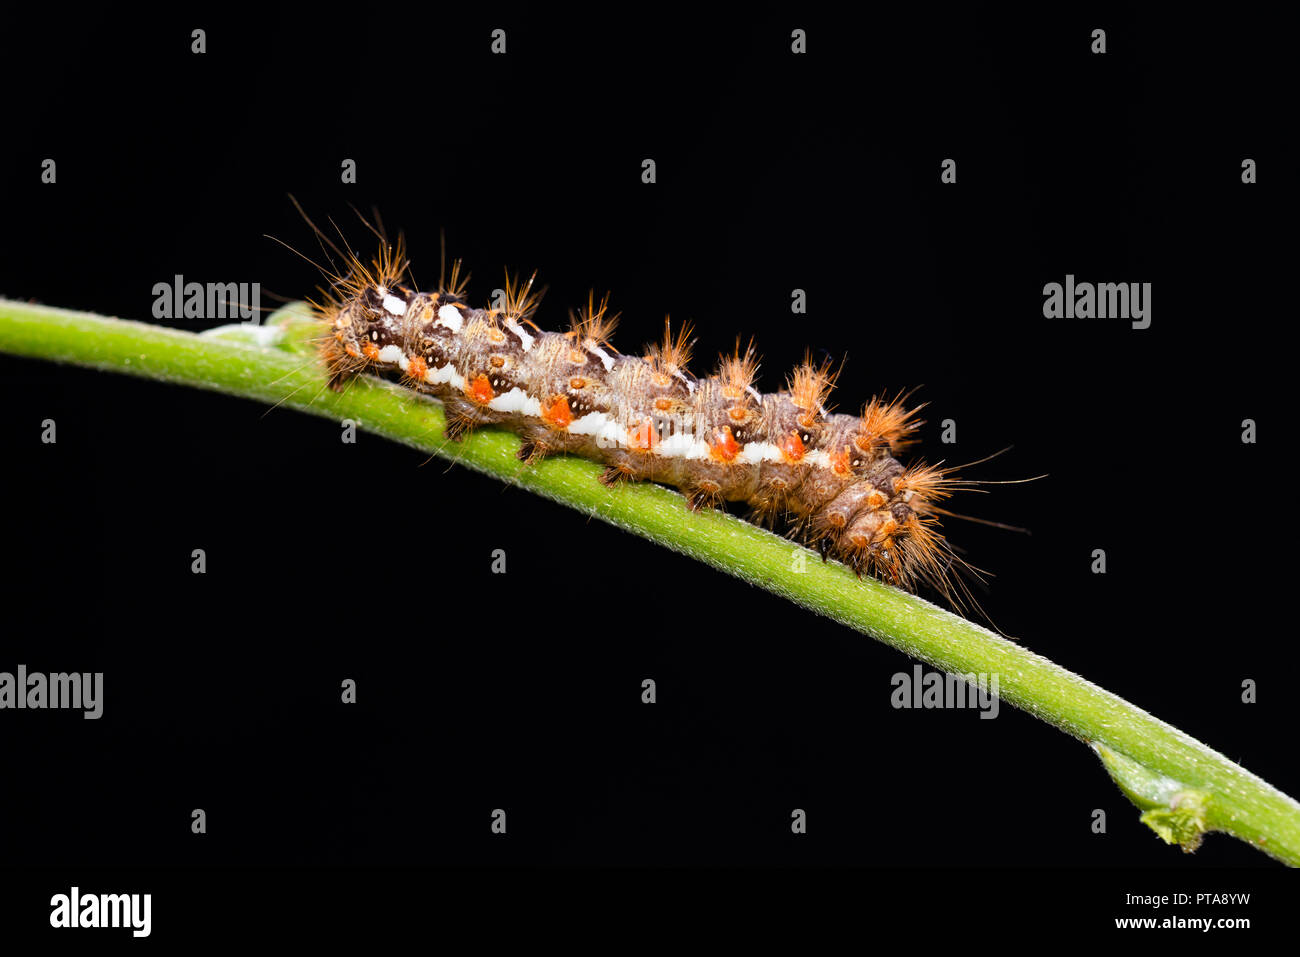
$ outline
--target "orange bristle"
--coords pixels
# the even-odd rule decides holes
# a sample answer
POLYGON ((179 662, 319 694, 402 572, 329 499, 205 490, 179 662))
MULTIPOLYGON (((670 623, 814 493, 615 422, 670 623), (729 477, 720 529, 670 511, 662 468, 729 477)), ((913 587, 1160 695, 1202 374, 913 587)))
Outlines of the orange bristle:
POLYGON ((912 591, 918 582, 931 587, 961 614, 966 614, 968 609, 972 609, 987 617, 965 579, 982 584, 987 573, 956 555, 946 539, 937 530, 939 521, 931 517, 913 517, 903 524, 897 541, 898 559, 905 573, 902 585, 912 591))
POLYGON ((444 296, 453 297, 457 299, 463 298, 467 290, 470 274, 466 271, 462 277, 463 260, 458 258, 452 264, 450 280, 444 283, 440 279, 440 294, 444 296))
POLYGON ((910 436, 924 423, 916 417, 924 405, 908 410, 903 405, 902 394, 889 402, 874 396, 865 406, 861 417, 857 442, 859 448, 865 451, 879 444, 886 444, 894 451, 914 443, 910 436))
POLYGON ((918 498, 927 503, 939 501, 948 498, 961 483, 951 477, 956 469, 945 469, 919 462, 909 466, 895 482, 895 492, 911 491, 918 498))
POLYGON ((428 369, 425 359, 418 354, 409 358, 407 369, 402 372, 401 382, 409 387, 414 388, 422 386, 428 369))
POLYGON ((832 362, 828 356, 820 365, 814 365, 810 355, 806 355, 803 363, 793 372, 788 381, 787 390, 794 405, 812 414, 823 414, 827 411, 825 404, 834 386, 839 370, 831 370, 832 362))
POLYGON ((329 288, 318 287, 321 299, 308 298, 308 302, 322 319, 332 320, 343 305, 358 296, 368 288, 378 287, 391 288, 401 281, 406 274, 409 263, 405 258, 404 238, 399 235, 396 246, 385 244, 381 246, 380 251, 368 265, 351 251, 342 254, 346 265, 346 272, 342 275, 323 269, 331 284, 329 288))
POLYGON ((644 357, 657 375, 669 375, 677 371, 685 371, 691 357, 693 341, 690 337, 692 330, 689 322, 684 322, 679 329, 675 339, 672 333, 670 321, 666 315, 664 337, 662 343, 652 343, 647 348, 644 357))
POLYGON ((755 351, 752 341, 747 345, 743 354, 740 350, 740 341, 738 338, 733 355, 721 358, 716 376, 721 381, 723 394, 733 398, 740 398, 752 387, 759 369, 759 359, 755 351))
POLYGON ((610 347, 610 340, 617 326, 620 314, 616 313, 611 314, 608 309, 609 293, 605 294, 597 307, 595 303, 594 290, 589 290, 588 306, 570 314, 571 324, 571 332, 580 342, 590 342, 601 347, 610 347))
POLYGON ((524 321, 530 318, 539 306, 544 290, 534 290, 533 286, 537 274, 535 270, 525 283, 518 277, 511 277, 507 271, 504 293, 504 315, 516 321, 524 321))

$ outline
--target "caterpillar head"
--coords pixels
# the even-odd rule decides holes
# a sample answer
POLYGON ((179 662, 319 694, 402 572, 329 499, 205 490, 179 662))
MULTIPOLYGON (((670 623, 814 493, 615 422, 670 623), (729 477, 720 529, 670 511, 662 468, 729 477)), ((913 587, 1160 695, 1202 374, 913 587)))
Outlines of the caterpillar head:
POLYGON ((368 284, 355 296, 335 309, 329 318, 332 335, 346 356, 372 361, 377 360, 382 349, 391 344, 400 344, 402 318, 407 312, 413 293, 406 288, 368 284))

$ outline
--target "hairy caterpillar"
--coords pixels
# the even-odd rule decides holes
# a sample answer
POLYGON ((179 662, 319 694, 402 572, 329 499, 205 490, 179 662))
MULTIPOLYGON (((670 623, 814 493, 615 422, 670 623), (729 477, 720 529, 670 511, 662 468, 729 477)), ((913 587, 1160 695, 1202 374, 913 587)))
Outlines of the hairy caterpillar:
POLYGON ((447 436, 456 440, 481 425, 507 429, 521 436, 520 458, 530 462, 554 454, 576 454, 606 465, 601 482, 651 481, 681 489, 693 510, 743 501, 761 525, 787 521, 790 536, 863 573, 910 591, 927 584, 957 607, 975 600, 955 570, 979 577, 979 571, 957 556, 941 532, 939 516, 953 514, 940 505, 954 490, 972 484, 953 477, 954 470, 917 462, 906 467, 897 457, 922 423, 901 396, 868 400, 859 416, 831 413, 826 403, 839 371, 806 358, 778 392, 762 394, 753 386, 759 366, 752 345, 722 358, 714 374, 698 378, 687 371, 691 348, 689 323, 674 332, 666 319, 663 339, 638 356, 622 354, 609 342, 619 317, 591 295, 565 332, 546 332, 531 321, 541 299, 532 282, 508 278, 499 308, 473 308, 464 299, 468 280, 458 260, 435 292, 419 292, 411 284, 401 236, 394 247, 374 226, 382 248, 370 263, 339 247, 307 219, 318 236, 343 262, 323 271, 330 282, 311 303, 324 330, 318 342, 335 389, 361 373, 384 376, 442 401, 447 411, 447 436))

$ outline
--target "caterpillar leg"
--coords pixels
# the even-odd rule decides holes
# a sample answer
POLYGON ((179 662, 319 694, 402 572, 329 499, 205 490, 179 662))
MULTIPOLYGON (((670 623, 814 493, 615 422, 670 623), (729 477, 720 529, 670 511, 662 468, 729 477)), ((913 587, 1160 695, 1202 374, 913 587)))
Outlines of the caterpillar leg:
POLYGON ((831 553, 859 575, 872 574, 892 584, 910 587, 913 582, 904 580, 900 562, 900 544, 917 526, 915 513, 909 505, 895 499, 867 479, 846 487, 825 506, 812 516, 808 524, 810 536, 822 551, 823 557, 831 553))
POLYGON ((327 367, 329 389, 341 393, 349 381, 364 372, 369 362, 364 356, 347 351, 334 337, 330 336, 320 341, 320 353, 327 367))
POLYGON ((610 465, 604 470, 599 478, 600 483, 607 487, 614 487, 636 478, 636 472, 632 467, 626 464, 610 465))
POLYGON ((808 543, 818 545, 825 553, 828 548, 832 550, 837 546, 845 530, 861 510, 867 507, 867 498, 875 490, 865 482, 846 487, 821 508, 809 516, 804 523, 805 533, 808 543))
POLYGON ((529 465, 533 465, 554 452, 545 442, 541 437, 536 437, 525 434, 522 439, 520 448, 516 454, 517 458, 529 465))
POLYGON ((713 510, 722 504, 721 485, 711 480, 704 480, 686 490, 688 507, 693 511, 713 510))
POLYGON ((493 424, 495 420, 491 413, 486 413, 478 406, 470 402, 452 397, 444 400, 446 419, 445 438, 454 441, 460 441, 468 434, 480 426, 493 424))
POLYGON ((791 491, 789 483, 779 478, 765 481, 748 503, 751 509, 751 520, 762 527, 773 528, 777 521, 788 513, 790 505, 791 491))

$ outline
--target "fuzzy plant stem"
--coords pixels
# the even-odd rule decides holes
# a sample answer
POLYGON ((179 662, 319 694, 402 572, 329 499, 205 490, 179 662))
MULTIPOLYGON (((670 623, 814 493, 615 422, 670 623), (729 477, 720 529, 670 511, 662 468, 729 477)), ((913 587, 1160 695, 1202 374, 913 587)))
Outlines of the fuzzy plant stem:
POLYGON ((264 324, 225 326, 197 335, 168 328, 0 299, 0 352, 150 378, 280 405, 340 421, 349 418, 366 431, 453 461, 561 503, 701 561, 892 646, 943 671, 960 675, 997 675, 999 696, 1089 745, 1122 791, 1142 810, 1142 819, 1166 841, 1192 851, 1207 831, 1227 832, 1291 866, 1300 866, 1300 804, 1210 748, 1137 707, 1019 645, 914 596, 854 574, 841 564, 826 563, 788 540, 721 512, 691 513, 678 493, 650 483, 631 483, 611 490, 597 481, 601 466, 577 457, 555 457, 527 466, 515 458, 520 439, 504 430, 484 429, 457 443, 443 440, 443 406, 401 387, 369 377, 356 378, 342 393, 325 388, 324 370, 307 341, 316 329, 301 303, 282 309, 264 324))

